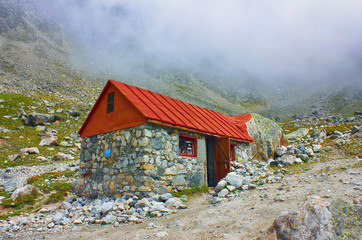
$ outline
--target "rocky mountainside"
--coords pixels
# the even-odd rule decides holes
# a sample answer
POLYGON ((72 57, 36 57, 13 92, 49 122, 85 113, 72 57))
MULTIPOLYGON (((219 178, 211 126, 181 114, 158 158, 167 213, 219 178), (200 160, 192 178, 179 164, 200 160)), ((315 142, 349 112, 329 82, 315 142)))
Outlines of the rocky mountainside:
POLYGON ((243 76, 237 77, 222 73, 218 74, 211 73, 210 69, 201 69, 197 72, 177 69, 170 69, 166 71, 157 70, 144 63, 130 74, 122 75, 105 69, 91 61, 95 56, 84 54, 81 44, 63 26, 44 16, 32 1, 26 0, 20 0, 12 1, 0 0, 0 88, 1 92, 24 93, 44 93, 77 99, 84 103, 92 104, 109 78, 145 88, 201 106, 225 113, 235 115, 247 112, 256 112, 272 118, 289 118, 296 114, 305 114, 313 111, 326 112, 335 112, 342 111, 347 114, 359 111, 362 104, 362 93, 359 86, 330 87, 321 91, 309 86, 302 89, 297 87, 279 86, 259 82, 255 79, 243 76))
POLYGON ((71 54, 72 46, 69 40, 70 39, 59 25, 55 24, 40 16, 36 9, 27 1, 12 1, 0 0, 0 88, 2 92, 21 93, 43 93, 52 94, 56 96, 66 96, 78 99, 93 96, 91 94, 97 85, 96 81, 89 81, 88 76, 74 68, 71 60, 71 54))

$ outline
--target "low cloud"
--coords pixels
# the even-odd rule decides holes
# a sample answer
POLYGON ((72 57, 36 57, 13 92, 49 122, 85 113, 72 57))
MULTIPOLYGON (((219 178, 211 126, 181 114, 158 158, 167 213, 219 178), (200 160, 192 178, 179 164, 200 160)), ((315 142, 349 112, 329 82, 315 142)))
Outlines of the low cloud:
POLYGON ((278 0, 274 1, 264 0, 253 1, 247 0, 230 0, 226 1, 210 0, 156 0, 152 1, 130 0, 62 0, 40 1, 48 14, 62 22, 78 39, 96 57, 91 60, 123 75, 145 64, 159 70, 176 69, 187 69, 195 72, 205 69, 234 76, 233 81, 247 77, 270 83, 287 83, 296 82, 322 85, 329 82, 360 83, 362 76, 362 0, 306 0, 300 1, 278 0))

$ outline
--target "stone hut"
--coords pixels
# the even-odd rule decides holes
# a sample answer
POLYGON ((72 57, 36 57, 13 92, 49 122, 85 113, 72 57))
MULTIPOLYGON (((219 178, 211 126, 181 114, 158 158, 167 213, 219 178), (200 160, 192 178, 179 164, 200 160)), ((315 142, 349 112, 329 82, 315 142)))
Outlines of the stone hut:
POLYGON ((213 186, 230 171, 230 161, 242 161, 247 155, 250 148, 249 143, 254 141, 247 132, 246 122, 250 121, 252 116, 248 114, 233 117, 194 105, 150 91, 109 79, 103 90, 80 130, 78 134, 83 138, 81 146, 79 179, 76 184, 76 191, 87 196, 110 195, 116 197, 124 195, 150 196, 167 192, 178 191, 188 188, 205 185, 213 186))

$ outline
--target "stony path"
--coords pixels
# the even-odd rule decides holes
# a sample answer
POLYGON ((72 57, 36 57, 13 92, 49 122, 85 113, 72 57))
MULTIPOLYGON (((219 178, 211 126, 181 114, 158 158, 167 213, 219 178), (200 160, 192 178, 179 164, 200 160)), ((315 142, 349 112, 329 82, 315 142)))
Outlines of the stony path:
POLYGON ((351 203, 355 201, 362 203, 362 169, 351 168, 347 166, 357 163, 359 159, 341 159, 322 162, 316 162, 311 170, 302 173, 286 176, 283 182, 274 184, 267 184, 250 191, 246 191, 234 199, 214 205, 210 205, 211 196, 208 194, 196 196, 188 202, 189 208, 161 218, 148 219, 142 224, 130 224, 119 227, 94 225, 76 227, 61 233, 40 233, 35 236, 19 237, 19 239, 34 239, 34 237, 42 237, 49 239, 136 239, 253 239, 263 230, 270 226, 275 218, 288 211, 298 209, 309 196, 315 195, 331 200, 340 198, 351 203), (322 173, 328 169, 329 173, 322 173))

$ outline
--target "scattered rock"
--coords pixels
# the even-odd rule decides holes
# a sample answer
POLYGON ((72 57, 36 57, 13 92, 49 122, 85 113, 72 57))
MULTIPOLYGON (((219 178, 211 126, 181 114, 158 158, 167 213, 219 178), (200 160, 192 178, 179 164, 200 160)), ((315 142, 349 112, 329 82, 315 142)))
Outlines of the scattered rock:
POLYGON ((228 182, 228 183, 236 188, 238 188, 242 186, 243 182, 243 177, 234 172, 230 172, 230 174, 229 172, 225 178, 226 182, 228 182))
POLYGON ((223 198, 227 196, 229 192, 229 190, 225 188, 221 190, 217 195, 219 198, 223 198))
POLYGON ((12 194, 10 198, 13 200, 15 200, 19 197, 23 196, 32 195, 33 193, 33 191, 40 192, 33 186, 28 184, 22 187, 17 188, 12 194))
POLYGON ((325 200, 321 200, 320 198, 315 198, 304 203, 304 204, 300 210, 283 215, 274 221, 273 225, 263 234, 263 236, 258 237, 258 240, 269 239, 336 239, 336 236, 333 232, 332 215, 329 209, 330 203, 325 200))
POLYGON ((56 136, 42 136, 41 142, 38 144, 41 146, 57 146, 59 145, 57 141, 58 137, 56 136))
POLYGON ((300 128, 295 131, 291 133, 286 135, 286 138, 291 141, 299 140, 303 137, 304 137, 308 134, 309 130, 308 128, 300 128))
POLYGON ((22 117, 22 121, 24 125, 31 126, 35 127, 39 125, 44 125, 48 123, 53 123, 53 122, 62 120, 61 117, 54 115, 45 114, 33 112, 26 116, 24 116, 22 117))
POLYGON ((24 148, 20 150, 22 153, 29 154, 38 154, 40 153, 38 148, 36 147, 31 147, 29 148, 24 148))
POLYGON ((15 190, 16 189, 24 186, 26 182, 25 182, 23 178, 19 177, 14 177, 16 178, 11 178, 8 180, 3 182, 3 185, 6 192, 10 192, 15 190))
POLYGON ((225 188, 227 185, 227 181, 223 180, 220 180, 216 186, 215 189, 216 192, 218 192, 225 188))
POLYGON ((287 149, 285 146, 281 146, 277 148, 276 147, 275 153, 275 157, 279 157, 286 153, 287 149))
POLYGON ((57 154, 53 156, 52 160, 55 161, 71 160, 75 159, 74 158, 72 155, 63 153, 61 152, 57 153, 57 154))
POLYGON ((341 200, 335 200, 332 204, 328 201, 315 196, 308 199, 299 210, 285 214, 276 219, 270 228, 268 229, 257 238, 258 240, 285 239, 361 239, 362 235, 360 229, 360 220, 362 216, 362 206, 358 205, 351 205, 341 200))
POLYGON ((13 155, 9 155, 7 156, 10 161, 16 161, 21 159, 21 155, 20 154, 17 154, 13 155))

